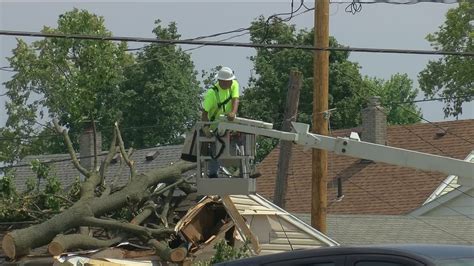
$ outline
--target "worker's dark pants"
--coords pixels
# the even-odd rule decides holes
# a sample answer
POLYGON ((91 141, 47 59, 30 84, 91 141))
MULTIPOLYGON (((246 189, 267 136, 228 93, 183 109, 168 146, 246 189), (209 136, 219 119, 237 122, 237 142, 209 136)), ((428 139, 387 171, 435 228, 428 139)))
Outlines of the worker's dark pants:
MULTIPOLYGON (((208 177, 211 178, 216 178, 218 177, 218 173, 220 166, 219 159, 211 159, 208 163, 208 177)), ((237 150, 237 146, 242 146, 244 137, 243 139, 240 134, 238 135, 231 135, 230 138, 230 146, 231 144, 230 153, 234 154, 238 153, 237 150)), ((214 147, 211 147, 211 150, 214 150, 214 155, 216 151, 214 147)))

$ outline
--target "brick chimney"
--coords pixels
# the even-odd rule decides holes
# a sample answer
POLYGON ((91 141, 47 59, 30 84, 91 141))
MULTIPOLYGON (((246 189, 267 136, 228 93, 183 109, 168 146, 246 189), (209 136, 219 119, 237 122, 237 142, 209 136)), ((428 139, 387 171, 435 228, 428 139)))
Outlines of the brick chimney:
MULTIPOLYGON (((92 122, 88 121, 89 122, 84 122, 84 126, 83 131, 80 136, 79 151, 80 161, 82 166, 88 170, 92 169, 94 161, 94 134, 93 129, 92 122), (88 158, 82 158, 86 156, 88 158)), ((97 153, 95 154, 100 155, 102 142, 101 137, 101 133, 96 131, 96 139, 97 145, 96 144, 97 153)))
POLYGON ((387 118, 384 112, 384 108, 380 106, 380 97, 374 96, 369 99, 369 104, 366 108, 362 110, 362 133, 361 140, 364 141, 384 145, 386 145, 387 125, 387 118))

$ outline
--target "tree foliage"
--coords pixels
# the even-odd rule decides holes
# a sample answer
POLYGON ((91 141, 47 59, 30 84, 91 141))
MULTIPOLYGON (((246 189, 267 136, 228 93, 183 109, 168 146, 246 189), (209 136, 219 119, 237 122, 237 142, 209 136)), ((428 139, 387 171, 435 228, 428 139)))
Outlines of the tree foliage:
POLYGON ((413 89, 413 81, 409 78, 407 74, 394 74, 389 80, 385 80, 377 78, 364 77, 364 81, 362 85, 362 102, 352 110, 355 113, 360 113, 360 107, 367 103, 366 100, 371 96, 379 96, 381 99, 381 104, 384 108, 387 115, 387 122, 390 124, 412 124, 420 121, 422 116, 421 111, 413 102, 418 94, 418 90, 413 89))
MULTIPOLYGON (((412 86, 412 81, 405 75, 400 74, 394 75, 389 81, 361 76, 358 64, 349 60, 349 51, 331 51, 329 58, 329 108, 335 110, 331 112, 330 119, 331 129, 349 128, 359 125, 361 121, 360 110, 365 107, 370 96, 378 96, 382 97, 382 103, 389 113, 388 122, 392 124, 402 124, 418 122, 420 113, 419 109, 413 103, 399 104, 403 102, 409 102, 415 99, 417 92, 412 86)), ((274 123, 277 128, 281 128, 288 87, 290 69, 296 69, 303 73, 302 87, 300 94, 298 116, 297 120, 306 123, 311 123, 313 104, 313 52, 299 49, 279 49, 257 48, 256 55, 250 58, 254 65, 255 75, 250 78, 249 87, 245 90, 241 99, 241 115, 247 117, 266 121, 274 123)), ((267 44, 313 45, 314 33, 305 29, 297 30, 294 25, 287 25, 281 19, 275 18, 268 21, 261 17, 252 23, 250 33, 252 43, 267 44)), ((273 140, 264 139, 259 142, 258 158, 262 159, 278 142, 273 140)), ((342 47, 335 38, 331 37, 329 41, 331 47, 342 47)))
POLYGON ((55 173, 55 169, 49 165, 36 160, 31 160, 30 166, 35 176, 29 177, 26 183, 27 190, 20 192, 16 189, 14 184, 15 172, 9 169, 0 180, 0 222, 21 221, 42 221, 49 218, 53 215, 58 213, 63 209, 70 207, 73 201, 77 199, 79 178, 69 190, 64 191, 55 173))
MULTIPOLYGON (((443 109, 446 117, 462 114, 462 103, 471 101, 474 95, 474 58, 466 56, 456 56, 446 55, 437 60, 431 60, 426 67, 419 75, 419 84, 426 97, 442 97, 445 104, 443 109)), ((436 50, 441 50, 461 52, 474 52, 474 46, 473 40, 474 36, 474 26, 471 21, 474 21, 474 2, 470 1, 461 1, 459 7, 449 10, 446 15, 446 20, 444 24, 439 27, 439 31, 428 35, 426 38, 436 50)))
MULTIPOLYGON (((282 122, 288 86, 290 69, 294 68, 302 72, 303 77, 298 114, 298 120, 305 123, 311 123, 313 92, 313 52, 295 49, 276 49, 258 48, 256 56, 250 57, 254 64, 255 75, 250 78, 249 87, 244 93, 242 100, 242 115, 274 123, 279 127, 282 122)), ((329 86, 329 109, 337 108, 331 115, 331 129, 355 127, 360 124, 360 111, 367 102, 368 98, 373 95, 381 96, 386 107, 390 107, 389 123, 396 124, 416 122, 420 119, 413 116, 405 117, 402 109, 407 108, 419 114, 414 104, 409 104, 402 107, 393 103, 413 100, 417 93, 412 87, 412 82, 404 75, 394 75, 390 81, 378 79, 363 78, 360 73, 358 64, 349 60, 349 52, 343 51, 334 51, 330 53, 329 86)), ((275 44, 313 45, 314 33, 305 29, 296 30, 295 26, 285 24, 282 20, 275 18, 268 22, 262 17, 253 22, 251 29, 251 39, 253 43, 275 44)), ((343 47, 331 36, 330 47, 343 47)))
MULTIPOLYGON (((13 51, 13 56, 8 59, 11 67, 16 71, 11 80, 5 83, 9 100, 6 104, 8 117, 5 130, 13 132, 20 137, 27 137, 40 132, 42 128, 38 128, 37 121, 47 116, 56 117, 64 124, 68 126, 73 136, 81 130, 80 124, 84 117, 96 119, 101 124, 106 122, 110 124, 123 113, 122 104, 128 95, 120 90, 120 85, 124 80, 124 66, 133 62, 132 57, 126 53, 126 43, 114 43, 110 41, 83 40, 62 38, 46 38, 29 45, 19 38, 17 46, 13 51)), ((82 10, 75 9, 58 17, 58 28, 44 27, 42 33, 78 34, 104 36, 111 36, 111 32, 105 28, 103 18, 82 10)), ((18 157, 28 152, 20 148, 18 157)), ((37 152, 47 152, 49 149, 41 149, 37 152)))
MULTIPOLYGON (((2 136, 13 136, 22 138, 12 143, 12 149, 0 151, 3 161, 11 162, 27 154, 54 153, 65 151, 61 141, 56 137, 48 138, 55 131, 38 127, 37 121, 57 117, 60 123, 68 127, 75 146, 78 134, 82 131, 82 123, 85 119, 97 121, 98 129, 104 132, 106 138, 113 129, 102 125, 112 125, 116 120, 120 122, 128 143, 137 148, 177 142, 187 126, 196 119, 199 102, 200 89, 190 56, 182 51, 178 46, 155 44, 145 46, 142 50, 135 54, 127 53, 127 44, 108 41, 86 40, 58 38, 45 38, 30 45, 20 39, 9 60, 11 66, 16 72, 12 79, 5 83, 8 97, 7 108, 8 119, 6 126, 2 131, 2 136), (41 135, 40 138, 29 139, 33 135, 41 135)), ((105 28, 103 18, 83 10, 76 9, 59 16, 57 28, 45 27, 41 32, 48 33, 78 34, 85 35, 112 36, 111 32, 105 28)), ((157 20, 153 31, 157 38, 168 39, 178 39, 180 35, 174 22, 165 27, 157 20)))
MULTIPOLYGON (((181 134, 195 122, 199 116, 198 112, 200 102, 199 98, 201 91, 194 66, 190 56, 177 46, 173 45, 152 44, 147 46, 137 54, 135 65, 127 69, 126 74, 127 79, 123 86, 123 90, 128 92, 129 98, 124 116, 123 127, 132 125, 151 126, 147 129, 131 130, 124 134, 134 147, 140 148, 152 145, 174 143, 180 140, 181 134)), ((176 40, 180 37, 175 23, 170 23, 167 28, 161 26, 158 19, 153 31, 157 38, 176 40)))

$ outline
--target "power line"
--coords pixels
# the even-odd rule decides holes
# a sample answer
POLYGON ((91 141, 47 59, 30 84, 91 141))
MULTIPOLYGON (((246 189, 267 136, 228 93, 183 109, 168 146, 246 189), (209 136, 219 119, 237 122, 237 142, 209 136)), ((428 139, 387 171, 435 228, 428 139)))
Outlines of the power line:
MULTIPOLYGON (((414 115, 424 121, 441 130, 446 134, 450 134, 470 144, 474 144, 474 142, 459 135, 450 131, 448 131, 440 126, 426 119, 422 116, 421 116, 417 113, 406 107, 402 104, 398 104, 401 108, 410 113, 414 115)), ((368 98, 363 96, 353 89, 352 91, 357 94, 360 98, 364 99, 366 102, 370 102, 368 98)), ((353 79, 351 80, 358 81, 354 77, 343 72, 338 72, 347 77, 353 79)), ((442 152, 443 152, 441 149, 434 146, 429 142, 425 140, 420 136, 419 137, 420 139, 428 143, 434 147, 442 152)), ((369 87, 368 88, 374 95, 378 95, 376 94, 378 93, 369 87)), ((402 125, 403 127, 408 129, 409 130, 405 125, 402 125)), ((387 115, 388 117, 388 115, 385 111, 385 115, 387 115)))
MULTIPOLYGON (((440 152, 444 155, 446 156, 446 155, 450 157, 455 158, 454 156, 446 152, 432 143, 425 139, 414 131, 405 125, 402 124, 401 126, 417 137, 421 140, 440 152)), ((472 198, 474 198, 474 197, 461 190, 458 188, 451 185, 443 180, 442 183, 472 198)), ((354 93, 355 93, 361 98, 367 101, 369 101, 370 100, 360 94, 356 91, 354 89, 354 93)), ((377 108, 376 110, 388 116, 387 112, 381 109, 377 108)), ((417 115, 418 116, 417 114, 413 112, 413 114, 417 115)), ((460 136, 454 135, 455 136, 459 137, 460 136)))
POLYGON ((470 98, 474 96, 461 96, 459 97, 451 97, 433 98, 425 99, 409 101, 399 102, 394 102, 391 104, 398 104, 396 105, 403 104, 408 104, 425 102, 440 101, 452 99, 460 99, 469 98, 469 102, 473 100, 470 98))
MULTIPOLYGON (((62 137, 61 135, 55 134, 51 134, 49 135, 37 135, 18 137, 1 137, 0 135, 0 141, 5 141, 22 140, 37 139, 53 137, 62 137)), ((126 127, 119 129, 123 132, 127 130, 142 129, 146 129, 162 127, 159 125, 150 125, 148 126, 126 127)), ((106 129, 111 129, 114 127, 105 127, 101 129, 108 130, 106 129)), ((45 128, 50 129, 49 127, 45 126, 44 125, 45 128)))
MULTIPOLYGON (((216 41, 218 42, 222 42, 227 40, 236 38, 251 33, 249 32, 252 27, 242 27, 237 29, 206 35, 191 38, 183 39, 186 41, 202 40, 203 39, 216 37, 233 33, 241 33, 230 37, 216 41)), ((293 18, 310 11, 314 10, 314 8, 310 8, 305 5, 303 0, 301 0, 300 5, 296 10, 293 10, 293 0, 292 1, 291 6, 292 10, 288 13, 281 13, 270 15, 267 19, 266 25, 262 27, 256 29, 256 32, 268 27, 268 23, 270 19, 283 15, 291 15, 287 18, 283 18, 280 20, 287 22, 293 18), (299 13, 295 13, 304 6, 306 10, 299 13)), ((148 46, 142 46, 144 47, 126 49, 126 51, 135 51, 142 50, 148 46)), ((194 50, 207 46, 205 45, 200 45, 199 47, 193 48, 188 49, 184 50, 185 52, 194 50)))
MULTIPOLYGON (((6 169, 16 168, 25 167, 30 167, 31 165, 27 163, 23 164, 19 164, 6 166, 0 166, 0 171, 2 171, 6 169)), ((51 164, 55 163, 72 161, 73 160, 69 157, 67 158, 42 161, 41 163, 47 164, 51 164)), ((155 148, 160 148, 168 145, 164 144, 166 145, 160 145, 148 147, 144 147, 139 149, 140 150, 155 148)), ((81 159, 92 158, 96 156, 94 155, 86 155, 88 156, 83 156, 77 157, 77 159, 81 159)), ((104 152, 100 154, 97 154, 98 157, 105 156, 107 155, 107 152, 104 152)), ((41 155, 27 155, 30 156, 43 156, 41 155)), ((68 154, 64 153, 65 156, 70 154, 68 154)), ((57 154, 51 154, 54 155, 59 155, 57 154)))
POLYGON ((409 54, 430 55, 441 55, 464 56, 470 57, 474 56, 474 52, 441 51, 429 50, 392 49, 378 48, 339 47, 316 47, 305 45, 277 44, 260 44, 236 42, 227 42, 205 41, 194 40, 190 41, 184 40, 175 40, 151 38, 131 37, 109 36, 80 35, 74 34, 50 33, 19 31, 0 30, 0 35, 13 36, 41 37, 48 38, 60 38, 85 40, 108 41, 142 42, 151 43, 158 43, 168 45, 184 44, 193 45, 221 46, 228 47, 242 47, 253 48, 276 49, 295 49, 315 51, 343 51, 356 52, 379 53, 409 54))
MULTIPOLYGON (((474 144, 474 142, 470 141, 470 140, 463 137, 453 132, 449 131, 448 131, 444 128, 426 119, 422 116, 421 116, 412 110, 408 108, 401 104, 399 104, 400 107, 406 111, 416 116, 422 120, 441 130, 445 133, 448 133, 470 144, 474 144)), ((371 92, 375 93, 374 91, 371 92)), ((441 151, 439 148, 438 149, 441 151)))
MULTIPOLYGON (((443 155, 448 156, 453 158, 455 157, 451 155, 427 140, 405 125, 401 124, 401 126, 417 137, 421 140, 442 153, 443 155)), ((452 134, 454 136, 471 144, 473 144, 473 143, 466 139, 443 128, 430 121, 429 122, 430 124, 434 126, 443 130, 443 132, 452 134)), ((458 188, 451 185, 447 183, 443 180, 442 183, 470 197, 474 197, 464 192, 458 188)), ((400 107, 420 118, 425 120, 428 121, 416 113, 400 104, 400 107)), ((369 102, 368 98, 361 95, 358 91, 354 90, 351 90, 358 96, 362 99, 363 99, 367 102, 369 102)), ((343 75, 356 81, 354 77, 343 72, 341 72, 343 75)), ((381 109, 377 108, 378 111, 383 113, 387 116, 389 116, 387 112, 381 109)), ((371 92, 375 95, 377 95, 376 91, 371 90, 371 92)))

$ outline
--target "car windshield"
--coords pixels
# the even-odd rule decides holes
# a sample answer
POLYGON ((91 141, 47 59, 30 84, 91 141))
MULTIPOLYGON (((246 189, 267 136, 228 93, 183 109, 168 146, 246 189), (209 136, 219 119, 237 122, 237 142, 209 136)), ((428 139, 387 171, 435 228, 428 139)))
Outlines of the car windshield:
POLYGON ((461 258, 457 259, 450 259, 438 260, 436 263, 436 265, 443 266, 474 266, 474 258, 461 258))

